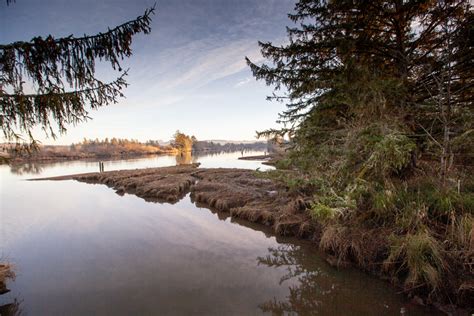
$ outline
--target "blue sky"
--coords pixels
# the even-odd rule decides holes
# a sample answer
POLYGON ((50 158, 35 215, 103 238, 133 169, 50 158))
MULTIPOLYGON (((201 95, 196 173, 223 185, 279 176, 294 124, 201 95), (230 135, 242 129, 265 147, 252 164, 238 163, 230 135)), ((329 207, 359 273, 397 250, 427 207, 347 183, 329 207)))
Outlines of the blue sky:
MULTIPOLYGON (((132 138, 141 140, 154 139, 168 140, 177 129, 201 139, 249 140, 254 138, 255 131, 277 126, 275 122, 284 105, 279 103, 266 101, 265 97, 273 92, 271 88, 253 78, 244 60, 245 55, 257 62, 262 60, 257 44, 257 40, 283 43, 287 40, 285 26, 291 25, 287 15, 294 7, 295 0, 157 0, 157 13, 153 18, 151 35, 136 35, 133 44, 133 56, 123 64, 130 69, 128 79, 130 85, 125 91, 126 98, 115 104, 89 112, 93 120, 68 128, 68 133, 55 141, 45 138, 40 130, 34 135, 45 143, 67 144, 79 141, 83 138, 102 138, 109 137, 132 138)), ((28 40, 37 35, 45 36, 51 34, 56 37, 73 35, 95 34, 141 15, 146 8, 153 6, 155 0, 94 0, 51 0, 47 1, 27 0, 18 0, 7 8, 4 0, 0 5, 0 43, 22 40, 28 40)), ((106 64, 98 68, 97 76, 101 79, 112 80, 116 76, 106 64)))

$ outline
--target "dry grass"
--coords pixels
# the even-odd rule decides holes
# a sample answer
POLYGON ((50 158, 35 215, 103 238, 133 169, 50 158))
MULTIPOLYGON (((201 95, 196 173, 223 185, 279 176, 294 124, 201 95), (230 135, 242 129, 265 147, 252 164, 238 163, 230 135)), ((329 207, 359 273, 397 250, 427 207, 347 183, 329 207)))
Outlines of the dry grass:
POLYGON ((421 229, 415 233, 410 233, 400 237, 392 237, 392 245, 389 257, 384 263, 384 269, 391 271, 396 271, 397 274, 406 274, 405 281, 405 287, 410 288, 426 286, 434 290, 438 289, 444 273, 448 272, 446 259, 444 255, 442 247, 438 241, 433 237, 427 229, 421 229))
POLYGON ((115 171, 100 173, 95 173, 75 176, 74 179, 83 182, 104 184, 116 190, 117 194, 123 195, 127 193, 136 195, 148 201, 175 203, 184 197, 189 191, 191 187, 197 179, 191 175, 196 169, 198 165, 184 165, 182 166, 131 170, 115 171))
POLYGON ((2 263, 0 263, 0 282, 4 283, 8 278, 12 278, 15 276, 12 270, 12 269, 11 265, 2 263))
POLYGON ((336 258, 335 265, 345 265, 350 262, 354 262, 361 268, 365 270, 376 270, 375 266, 387 248, 388 242, 386 237, 386 233, 379 229, 373 229, 351 228, 347 226, 338 224, 334 224, 325 226, 320 241, 320 248, 324 251, 332 255, 336 258))
POLYGON ((15 275, 10 264, 0 263, 0 295, 9 291, 7 290, 6 286, 6 282, 8 279, 12 279, 16 276, 15 275))

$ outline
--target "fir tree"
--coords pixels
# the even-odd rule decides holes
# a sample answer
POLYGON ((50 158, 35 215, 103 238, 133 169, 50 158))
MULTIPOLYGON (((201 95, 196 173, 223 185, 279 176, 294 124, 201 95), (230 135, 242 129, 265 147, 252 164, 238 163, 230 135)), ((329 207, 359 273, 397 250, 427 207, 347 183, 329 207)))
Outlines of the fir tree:
MULTIPOLYGON (((298 26, 287 29, 289 44, 276 46, 269 42, 260 42, 261 52, 268 62, 260 65, 247 61, 255 77, 275 87, 275 94, 268 98, 286 102, 287 110, 280 114, 280 121, 286 125, 280 130, 268 130, 259 135, 298 133, 296 139, 313 145, 325 141, 328 132, 347 127, 349 122, 362 117, 371 120, 383 116, 400 118, 407 129, 414 134, 423 134, 427 142, 434 141, 446 147, 446 135, 456 138, 471 128, 467 122, 472 115, 474 89, 473 18, 472 6, 467 0, 447 1, 412 0, 374 1, 327 1, 301 0, 295 5, 295 12, 288 16, 298 26), (277 95, 279 89, 283 94, 277 95)), ((445 147, 443 156, 449 155, 449 150, 445 147)))

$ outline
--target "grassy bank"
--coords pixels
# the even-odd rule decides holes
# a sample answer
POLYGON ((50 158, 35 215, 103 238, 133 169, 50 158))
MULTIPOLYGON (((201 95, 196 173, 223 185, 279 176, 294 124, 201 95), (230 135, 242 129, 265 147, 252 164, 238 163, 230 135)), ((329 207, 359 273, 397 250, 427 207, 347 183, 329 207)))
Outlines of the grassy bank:
POLYGON ((315 225, 320 225, 321 229, 314 239, 329 256, 332 263, 341 266, 352 264, 388 279, 402 289, 404 293, 425 304, 453 305, 472 311, 474 299, 474 183, 472 169, 464 164, 453 162, 449 176, 443 179, 439 175, 438 163, 425 151, 421 151, 417 140, 388 126, 375 123, 338 131, 338 139, 318 146, 294 149, 276 163, 277 169, 259 175, 277 181, 310 204, 306 211, 315 225))

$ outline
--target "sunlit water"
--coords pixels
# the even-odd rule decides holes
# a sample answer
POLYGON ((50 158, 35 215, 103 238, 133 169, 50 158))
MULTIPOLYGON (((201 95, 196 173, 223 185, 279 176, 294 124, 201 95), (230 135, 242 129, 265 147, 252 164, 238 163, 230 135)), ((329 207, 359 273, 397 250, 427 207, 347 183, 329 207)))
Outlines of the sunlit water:
MULTIPOLYGON (((231 220, 226 214, 216 214, 207 209, 198 208, 186 197, 175 205, 150 203, 132 195, 119 196, 104 185, 93 185, 71 181, 24 181, 29 178, 98 171, 98 162, 79 161, 48 164, 35 164, 16 166, 0 166, 0 256, 14 264, 17 276, 15 281, 9 283, 10 293, 0 296, 0 314, 15 310, 32 315, 86 315, 95 314, 122 315, 187 315, 191 314, 214 315, 294 314, 345 315, 398 315, 403 307, 409 315, 428 315, 434 312, 410 304, 388 284, 352 269, 338 270, 327 265, 313 244, 289 238, 275 237, 268 228, 242 221, 231 220)), ((177 163, 196 161, 203 167, 269 168, 256 161, 237 160, 241 152, 197 157, 176 157, 166 156, 104 162, 105 170, 128 169, 173 165, 177 163)), ((245 155, 261 154, 253 152, 245 155)))

